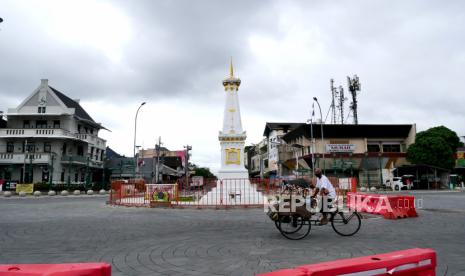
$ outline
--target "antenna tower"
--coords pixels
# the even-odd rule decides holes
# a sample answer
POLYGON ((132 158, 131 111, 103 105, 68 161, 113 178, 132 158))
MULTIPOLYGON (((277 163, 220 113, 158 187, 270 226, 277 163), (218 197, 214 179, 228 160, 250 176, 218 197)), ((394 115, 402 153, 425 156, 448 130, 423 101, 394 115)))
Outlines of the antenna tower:
POLYGON ((348 81, 348 89, 350 92, 352 96, 352 102, 350 106, 350 110, 351 109, 353 113, 354 123, 356 125, 358 125, 358 121, 357 104, 357 91, 360 91, 361 87, 359 80, 359 77, 355 74, 353 78, 347 77, 348 81))
POLYGON ((341 124, 344 124, 344 103, 347 99, 344 94, 344 90, 342 86, 339 86, 339 88, 337 92, 338 98, 338 103, 337 107, 339 111, 340 119, 341 124))
POLYGON ((337 123, 336 118, 336 109, 335 102, 337 95, 337 91, 335 87, 334 86, 334 80, 332 79, 330 79, 330 86, 332 98, 332 100, 330 108, 332 115, 331 122, 332 124, 336 124, 337 123))

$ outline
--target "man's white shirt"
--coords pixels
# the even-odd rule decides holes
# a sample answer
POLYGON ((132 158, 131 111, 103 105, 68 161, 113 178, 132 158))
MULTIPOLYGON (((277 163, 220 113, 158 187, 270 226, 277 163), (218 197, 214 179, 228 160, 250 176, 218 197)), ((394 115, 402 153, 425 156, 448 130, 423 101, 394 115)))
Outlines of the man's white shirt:
POLYGON ((327 196, 330 198, 334 199, 336 196, 336 192, 333 186, 329 180, 325 175, 322 175, 321 178, 317 178, 317 180, 316 187, 320 189, 321 190, 324 188, 328 190, 328 192, 329 192, 327 196))

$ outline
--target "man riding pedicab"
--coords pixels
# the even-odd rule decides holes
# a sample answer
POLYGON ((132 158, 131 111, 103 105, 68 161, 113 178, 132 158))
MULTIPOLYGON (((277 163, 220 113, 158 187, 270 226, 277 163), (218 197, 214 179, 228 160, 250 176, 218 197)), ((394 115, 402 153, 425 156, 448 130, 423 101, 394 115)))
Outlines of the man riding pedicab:
POLYGON ((320 225, 327 225, 328 221, 327 215, 332 207, 332 203, 336 197, 336 191, 332 184, 326 176, 322 174, 321 168, 315 168, 314 172, 317 179, 316 188, 311 198, 315 198, 319 193, 321 196, 321 201, 322 203, 320 207, 321 208, 320 212, 322 213, 322 218, 320 221, 320 225))

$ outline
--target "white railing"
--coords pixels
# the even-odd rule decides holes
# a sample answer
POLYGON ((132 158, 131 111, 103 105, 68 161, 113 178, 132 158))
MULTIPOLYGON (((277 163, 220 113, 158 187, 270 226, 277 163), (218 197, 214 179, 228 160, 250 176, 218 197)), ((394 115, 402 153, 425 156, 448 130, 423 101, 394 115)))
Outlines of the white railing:
POLYGON ((21 164, 25 162, 27 163, 40 164, 49 163, 50 161, 50 153, 0 153, 0 164, 21 164))
POLYGON ((15 137, 48 137, 52 136, 63 137, 72 137, 74 136, 70 132, 63 129, 34 129, 30 128, 32 129, 0 129, 0 137, 2 138, 15 137))
POLYGON ((80 133, 76 133, 75 136, 77 139, 82 140, 94 145, 99 146, 102 148, 104 148, 106 142, 105 140, 100 138, 97 136, 92 134, 80 133))
POLYGON ((46 137, 67 138, 71 138, 81 140, 100 147, 104 149, 106 141, 92 134, 80 133, 72 133, 66 130, 62 129, 34 129, 0 129, 0 138, 27 137, 46 137))

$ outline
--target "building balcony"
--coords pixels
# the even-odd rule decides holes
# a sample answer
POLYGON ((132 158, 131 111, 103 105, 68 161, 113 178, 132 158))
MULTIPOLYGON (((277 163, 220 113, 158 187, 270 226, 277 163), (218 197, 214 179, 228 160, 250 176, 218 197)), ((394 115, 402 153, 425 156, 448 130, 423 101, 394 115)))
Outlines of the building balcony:
POLYGON ((40 129, 24 128, 22 129, 0 129, 0 138, 46 138, 67 139, 71 139, 83 141, 96 146, 100 148, 104 149, 106 141, 94 135, 85 133, 72 133, 66 130, 62 129, 40 129))
POLYGON ((23 164, 25 163, 30 164, 49 164, 51 159, 51 154, 49 153, 0 153, 0 164, 23 164))
POLYGON ((101 161, 91 159, 85 156, 73 155, 64 155, 63 157, 62 155, 60 160, 62 164, 67 165, 71 164, 74 165, 79 165, 88 166, 94 168, 103 168, 103 162, 101 161))
POLYGON ((86 156, 70 155, 63 155, 61 158, 61 162, 65 164, 80 164, 85 165, 89 164, 90 165, 91 163, 90 158, 89 160, 86 156))
POLYGON ((100 148, 105 148, 106 144, 106 141, 96 136, 91 134, 81 133, 77 133, 73 135, 75 136, 74 137, 79 140, 89 142, 87 143, 95 145, 100 148))

